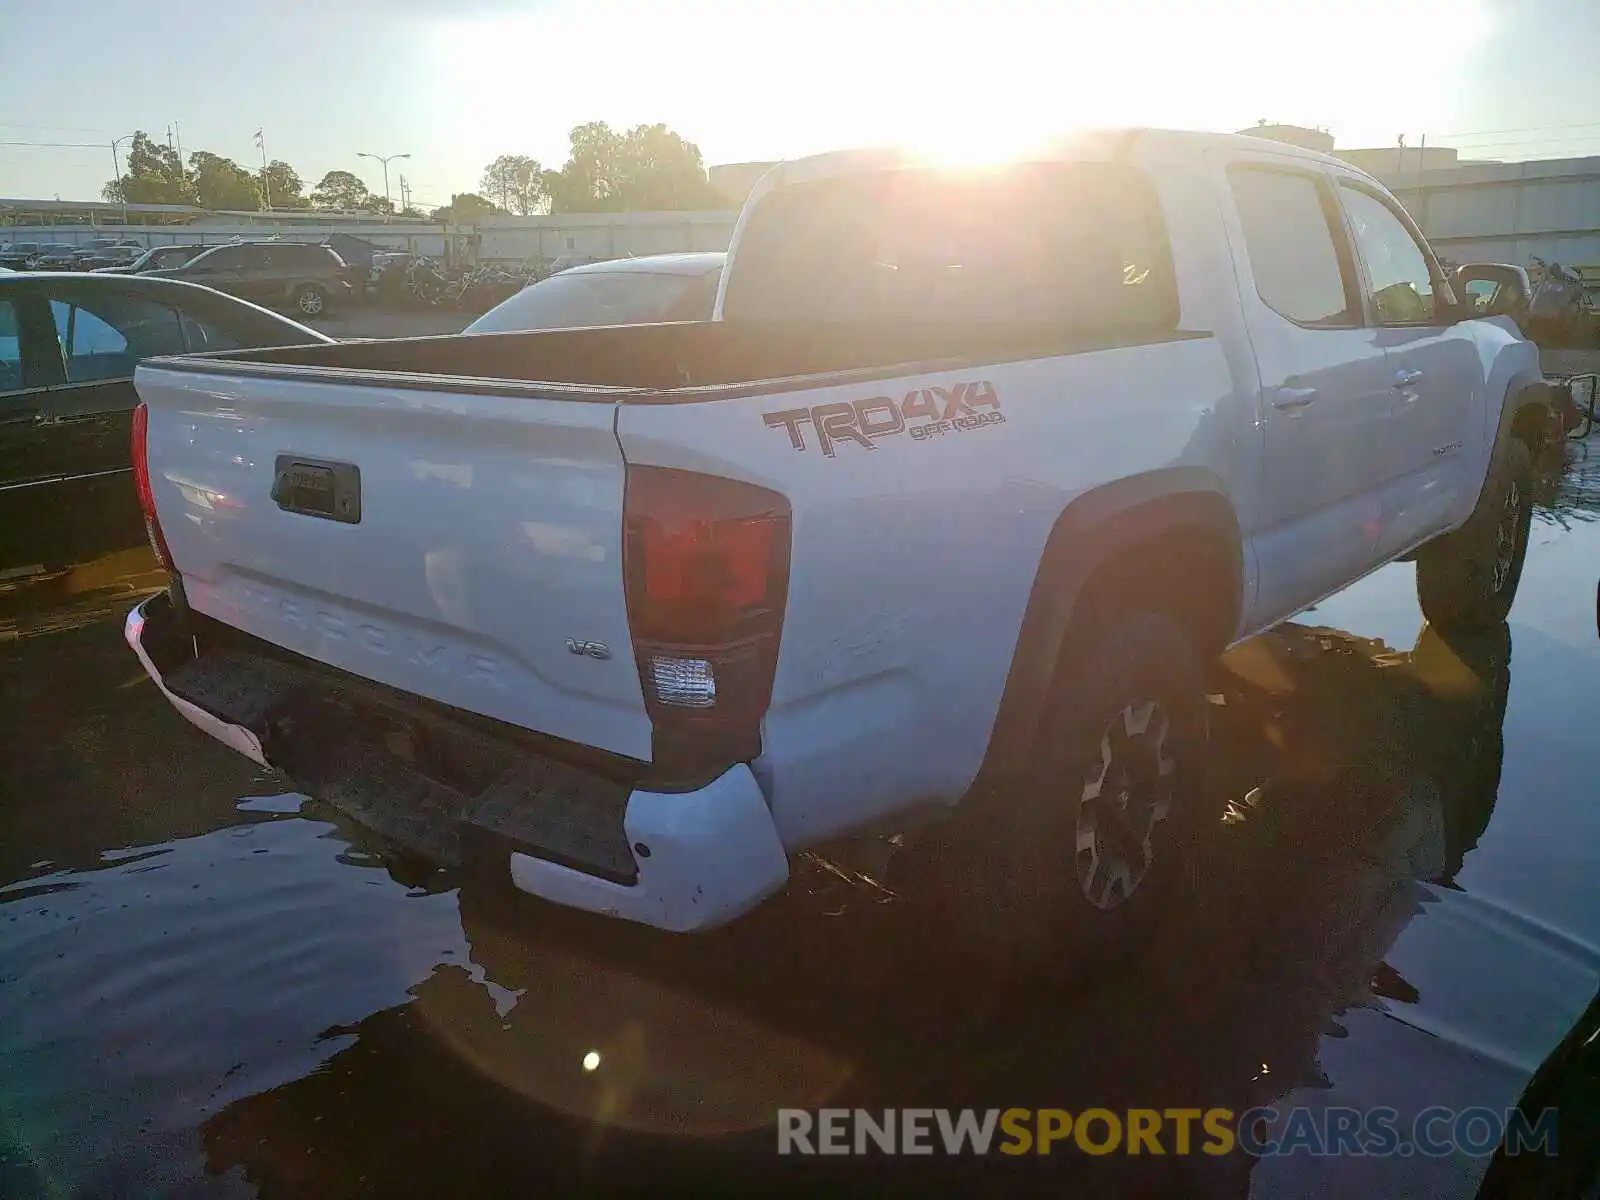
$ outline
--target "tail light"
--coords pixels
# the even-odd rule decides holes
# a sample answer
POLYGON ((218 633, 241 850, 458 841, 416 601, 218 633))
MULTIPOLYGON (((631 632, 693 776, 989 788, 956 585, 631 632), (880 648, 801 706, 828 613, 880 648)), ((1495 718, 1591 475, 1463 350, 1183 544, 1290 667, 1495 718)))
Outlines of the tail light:
POLYGON ((657 730, 756 732, 770 702, 787 590, 791 517, 786 499, 770 490, 714 476, 664 468, 628 466, 624 512, 624 570, 633 646, 646 702, 657 730))
POLYGON ((135 489, 150 545, 162 567, 170 572, 174 567, 156 512, 148 460, 148 407, 141 401, 133 410, 131 432, 131 453, 135 489))

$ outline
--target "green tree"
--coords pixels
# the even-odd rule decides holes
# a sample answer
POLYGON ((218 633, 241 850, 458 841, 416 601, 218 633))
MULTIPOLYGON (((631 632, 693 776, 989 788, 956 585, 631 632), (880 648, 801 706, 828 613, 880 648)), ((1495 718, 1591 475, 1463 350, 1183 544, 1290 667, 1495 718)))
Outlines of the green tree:
POLYGON ((483 193, 497 200, 501 208, 509 212, 524 216, 546 211, 549 199, 546 184, 548 173, 538 161, 526 155, 501 155, 485 168, 480 184, 483 193))
POLYGON ((337 170, 326 173, 311 195, 311 204, 318 209, 337 211, 358 211, 366 209, 370 201, 370 194, 364 182, 351 172, 337 170))
POLYGON ((137 131, 128 149, 121 178, 107 182, 101 192, 107 201, 143 204, 194 204, 196 199, 193 188, 174 149, 162 143, 153 141, 144 131, 137 131))
POLYGON ((569 160, 559 173, 544 173, 545 187, 554 212, 598 212, 724 208, 725 202, 710 184, 699 148, 662 124, 637 126, 623 134, 613 130, 605 122, 593 122, 575 127, 570 134, 569 160))
POLYGON ((235 211, 259 209, 262 205, 262 197, 258 177, 233 160, 203 150, 192 153, 189 161, 194 189, 200 205, 206 209, 235 211))
POLYGON ((431 215, 434 220, 445 223, 469 223, 476 219, 488 216, 505 215, 505 211, 480 195, 471 192, 465 193, 453 194, 451 204, 434 210, 431 215))
POLYGON ((311 203, 303 194, 303 182, 291 166, 282 160, 273 160, 265 170, 266 195, 273 209, 306 209, 311 203))

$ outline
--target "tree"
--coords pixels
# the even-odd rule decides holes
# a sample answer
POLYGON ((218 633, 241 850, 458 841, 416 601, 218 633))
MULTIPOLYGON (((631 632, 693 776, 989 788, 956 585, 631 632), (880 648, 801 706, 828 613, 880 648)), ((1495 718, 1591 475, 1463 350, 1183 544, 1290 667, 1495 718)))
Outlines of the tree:
POLYGON ((570 133, 570 158, 560 172, 544 172, 545 189, 554 212, 600 212, 721 208, 726 203, 710 184, 699 148, 661 124, 637 126, 623 134, 615 131, 602 121, 576 126, 570 133))
POLYGON ((546 187, 547 172, 538 161, 525 155, 501 155, 485 168, 480 185, 485 194, 498 200, 501 208, 518 215, 530 215, 547 210, 549 196, 546 187))
POLYGON ((337 170, 326 173, 311 195, 311 203, 315 208, 336 211, 358 211, 366 208, 370 199, 370 194, 364 182, 351 172, 337 170))
POLYGON ((369 194, 367 198, 358 206, 359 210, 379 214, 392 214, 395 209, 392 200, 382 196, 369 194))
POLYGON ((309 207, 310 202, 303 194, 303 182, 291 166, 282 160, 273 160, 267 167, 264 175, 266 196, 273 209, 304 209, 309 207))
POLYGON ((101 191, 107 201, 141 204, 191 204, 195 202, 194 190, 173 147, 153 141, 144 131, 136 131, 124 161, 122 178, 108 182, 101 191))
POLYGON ((190 154, 190 168, 195 192, 201 207, 216 210, 254 210, 263 206, 258 177, 233 160, 202 150, 190 154))
POLYGON ((434 220, 444 223, 468 223, 481 217, 497 215, 506 215, 505 211, 480 195, 473 193, 452 194, 451 204, 434 210, 431 215, 434 220))

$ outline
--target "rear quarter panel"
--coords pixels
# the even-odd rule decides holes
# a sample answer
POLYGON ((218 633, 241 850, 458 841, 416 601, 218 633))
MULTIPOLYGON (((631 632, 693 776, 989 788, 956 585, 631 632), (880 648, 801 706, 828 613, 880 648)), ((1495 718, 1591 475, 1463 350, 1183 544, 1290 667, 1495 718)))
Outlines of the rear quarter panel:
POLYGON ((1215 466, 1232 458, 1231 423, 1218 418, 1234 395, 1229 365, 1217 338, 1204 337, 802 391, 778 391, 679 405, 626 404, 618 412, 618 436, 627 462, 707 472, 755 483, 787 495, 794 515, 788 607, 761 758, 755 765, 787 848, 809 846, 910 806, 955 804, 967 790, 984 756, 1046 539, 1068 502, 1101 483, 1177 465, 1215 466), (874 437, 819 440, 812 409, 863 403, 886 430, 895 425, 886 404, 902 407, 925 390, 941 417, 963 387, 972 415, 931 436, 910 431, 936 423, 927 417, 899 421, 908 428, 874 437))

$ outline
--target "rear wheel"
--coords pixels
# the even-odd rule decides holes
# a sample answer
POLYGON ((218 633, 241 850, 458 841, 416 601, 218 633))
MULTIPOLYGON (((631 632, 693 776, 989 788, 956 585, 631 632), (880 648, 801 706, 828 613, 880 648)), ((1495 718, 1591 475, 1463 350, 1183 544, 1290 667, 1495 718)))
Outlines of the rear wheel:
POLYGON ((1181 880, 1200 811, 1206 737, 1206 698, 1200 659, 1184 630, 1170 616, 1150 613, 1120 617, 1077 630, 1062 651, 1063 670, 1040 728, 1035 759, 1017 793, 980 799, 951 832, 942 851, 947 874, 941 897, 948 923, 985 956, 1026 971, 1057 966, 1080 970, 1128 956, 1142 948, 1156 926, 1175 884, 1181 880))
POLYGON ((302 285, 296 292, 294 298, 295 307, 303 316, 314 317, 322 315, 327 305, 326 294, 316 285, 302 285))
POLYGON ((1524 563, 1531 521, 1534 478, 1531 452, 1526 442, 1514 437, 1499 457, 1474 513, 1462 528, 1431 543, 1418 554, 1416 568, 1419 603, 1427 620, 1444 631, 1474 632, 1492 629, 1506 619, 1515 597, 1524 563))

